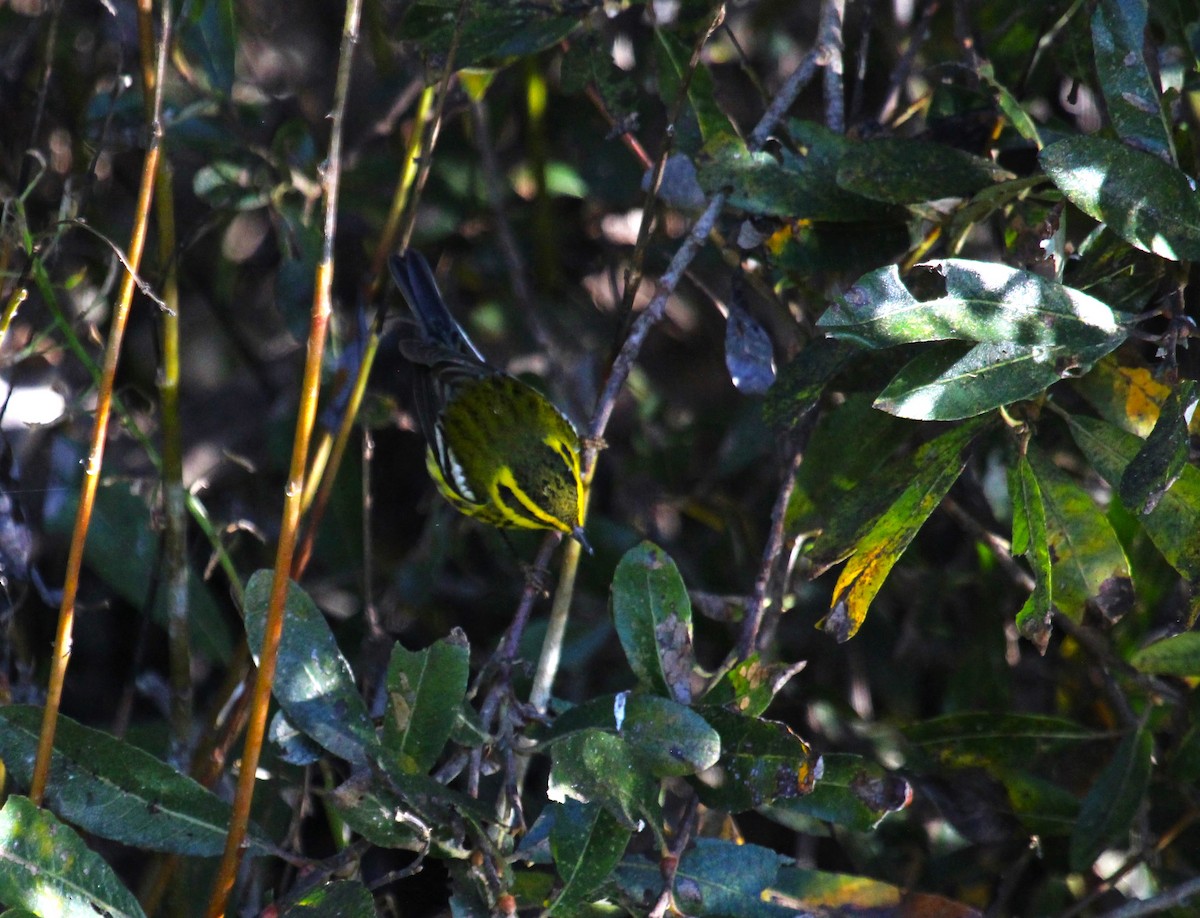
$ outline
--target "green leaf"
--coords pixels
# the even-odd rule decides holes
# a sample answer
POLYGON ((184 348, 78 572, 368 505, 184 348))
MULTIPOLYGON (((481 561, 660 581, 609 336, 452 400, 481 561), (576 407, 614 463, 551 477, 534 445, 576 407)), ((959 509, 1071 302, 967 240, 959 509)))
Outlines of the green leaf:
MULTIPOLYGON (((160 580, 160 534, 145 500, 124 483, 100 484, 97 492, 84 552, 84 563, 134 608, 144 608, 148 599, 147 585, 160 580)), ((232 651, 233 641, 232 630, 203 580, 189 567, 188 574, 189 629, 194 647, 206 656, 219 661, 227 661, 232 651)), ((78 503, 78 482, 54 482, 63 487, 66 499, 47 504, 46 529, 52 534, 66 536, 71 532, 78 503)), ((165 588, 155 590, 151 615, 156 622, 165 627, 167 614, 165 588)))
POLYGON ((400 772, 425 773, 435 764, 454 728, 465 695, 469 674, 469 647, 466 635, 456 627, 448 637, 419 652, 408 651, 398 643, 394 645, 387 673, 388 703, 382 738, 386 757, 400 772))
POLYGON ((900 222, 812 222, 802 221, 785 227, 770 238, 766 244, 773 263, 796 283, 808 283, 814 274, 835 273, 853 276, 891 262, 903 256, 912 244, 907 226, 900 222))
POLYGON ((995 182, 1013 177, 991 161, 939 143, 898 138, 884 138, 848 145, 841 158, 837 173, 837 183, 840 188, 873 200, 897 204, 913 204, 953 197, 967 197, 995 182))
POLYGON ((956 427, 920 447, 915 459, 916 474, 901 495, 877 521, 860 541, 844 567, 835 586, 830 611, 819 625, 841 643, 854 636, 865 618, 869 606, 893 567, 927 519, 940 503, 965 466, 969 447, 980 427, 979 423, 967 423, 956 427))
POLYGON ((720 708, 705 706, 699 710, 720 735, 720 758, 715 767, 693 782, 702 801, 708 806, 734 812, 740 812, 811 793, 821 770, 821 760, 802 739, 785 724, 733 712, 720 708))
POLYGON ((892 455, 914 427, 874 408, 869 397, 853 394, 833 410, 822 415, 810 439, 786 515, 786 530, 790 537, 815 533, 817 537, 806 546, 814 577, 848 557, 876 520, 899 498, 917 470, 911 449, 898 456, 892 455))
POLYGON ((1086 871, 1105 848, 1126 838, 1133 820, 1148 788, 1152 763, 1153 737, 1150 730, 1143 727, 1125 736, 1108 765, 1103 770, 1084 800, 1070 844, 1070 869, 1077 871, 1086 871))
MULTIPOLYGON (((272 693, 291 722, 328 751, 356 765, 363 765, 380 753, 374 726, 356 686, 348 664, 342 655, 325 619, 311 599, 298 585, 289 581, 285 603, 284 620, 272 693)), ((256 662, 262 646, 273 577, 272 570, 260 570, 250 577, 245 590, 245 622, 248 641, 256 662)))
POLYGON ((721 137, 718 142, 707 144, 697 160, 697 178, 708 195, 724 189, 729 192, 728 205, 755 215, 840 223, 900 221, 904 212, 883 206, 878 202, 841 189, 835 184, 836 160, 826 155, 825 150, 847 148, 852 142, 815 126, 806 132, 813 146, 800 155, 783 149, 777 154, 750 151, 737 137, 721 137))
POLYGON ((618 726, 618 732, 625 740, 636 759, 655 777, 680 776, 694 774, 710 767, 717 762, 721 751, 721 741, 717 732, 696 712, 671 700, 652 695, 622 693, 615 698, 618 706, 624 697, 624 720, 618 726))
POLYGON ((721 140, 736 139, 737 135, 728 117, 717 104, 713 78, 702 58, 688 75, 692 50, 669 31, 659 28, 654 30, 659 62, 660 96, 668 107, 673 106, 686 78, 687 82, 687 100, 699 126, 702 138, 706 145, 721 140))
POLYGON ((1074 621, 1081 621, 1086 607, 1091 604, 1110 621, 1116 621, 1132 607, 1133 590, 1128 561, 1111 524, 1088 493, 1057 467, 1039 450, 1031 446, 1028 455, 1043 499, 1050 556, 1052 560, 1053 601, 1056 608, 1074 621))
MULTIPOLYGON (((223 851, 232 808, 208 790, 145 751, 59 715, 46 795, 47 802, 58 815, 92 834, 142 848, 189 856, 212 857, 223 851)), ((41 708, 14 705, 0 708, 0 757, 18 783, 29 787, 42 723, 41 708)), ((250 852, 259 856, 271 850, 271 842, 255 829, 250 832, 250 852)))
POLYGON ((863 276, 819 318, 818 325, 833 337, 846 338, 875 349, 909 342, 963 340, 1026 348, 1041 347, 1074 353, 1109 344, 1109 351, 1126 337, 1113 311, 1099 300, 1026 271, 999 264, 945 258, 916 266, 928 273, 914 276, 913 282, 927 282, 934 288, 944 285, 945 294, 921 300, 903 282, 895 264, 863 276))
POLYGON ((1161 408, 1158 420, 1148 438, 1121 476, 1118 492, 1123 504, 1143 516, 1153 511, 1166 493, 1174 485, 1188 465, 1190 449, 1190 439, 1187 419, 1196 402, 1196 383, 1187 379, 1173 389, 1161 408))
POLYGON ((1115 348, 1120 342, 1115 339, 1095 347, 1076 352, 1066 348, 1035 346, 1023 347, 1007 343, 983 343, 970 347, 959 342, 933 343, 903 368, 879 395, 873 406, 892 415, 917 420, 957 420, 976 416, 1014 402, 1037 396, 1060 379, 1084 373, 1092 362, 1115 348))
POLYGON ((805 667, 806 662, 792 663, 779 662, 763 663, 758 654, 754 653, 748 658, 734 665, 719 682, 704 695, 704 702, 709 705, 717 705, 738 711, 749 716, 760 716, 786 684, 805 667))
POLYGON ((1157 87, 1157 78, 1148 68, 1145 57, 1147 18, 1146 0, 1100 0, 1090 21, 1095 61, 1109 119, 1120 138, 1132 146, 1153 154, 1169 162, 1174 162, 1174 148, 1157 87))
MULTIPOLYGON (((762 894, 773 885, 784 859, 772 850, 752 844, 740 844, 713 838, 701 838, 680 859, 675 878, 675 894, 678 907, 682 913, 700 918, 737 915, 741 918, 777 918, 793 914, 763 901, 762 894)), ((658 864, 642 859, 630 860, 621 864, 615 874, 616 881, 625 893, 647 908, 656 900, 662 888, 662 875, 658 864)))
POLYGON ((192 187, 195 195, 215 210, 252 211, 268 206, 272 201, 273 184, 272 177, 261 160, 250 159, 245 162, 222 160, 212 162, 200 168, 193 177, 192 187))
POLYGON ((1077 136, 1064 139, 1046 148, 1040 155, 1041 166, 1073 204, 1093 218, 1106 224, 1123 239, 1142 250, 1176 261, 1200 259, 1200 206, 1188 178, 1178 169, 1155 156, 1097 136, 1077 136))
POLYGON ((1003 769, 998 775, 1008 793, 1014 814, 1031 833, 1045 837, 1068 836, 1074 830, 1080 808, 1079 800, 1069 791, 1038 776, 1020 769, 1003 769))
POLYGON ((1091 372, 1073 382, 1073 387, 1082 394, 1106 422, 1144 439, 1151 433, 1161 412, 1161 407, 1172 390, 1156 380, 1150 369, 1139 366, 1126 366, 1119 363, 1115 356, 1109 356, 1098 362, 1091 372))
POLYGON ((1027 766, 1030 759, 1041 753, 1098 739, 1104 736, 1085 729, 1075 722, 1064 718, 1018 714, 967 713, 948 715, 916 723, 902 729, 913 755, 919 761, 931 762, 946 768, 977 766, 982 762, 1015 767, 1027 766))
POLYGON ((325 800, 352 830, 377 847, 421 851, 425 845, 421 825, 436 825, 436 815, 430 811, 418 811, 410 802, 384 783, 373 779, 368 771, 362 769, 327 793, 325 800))
MULTIPOLYGON (((1169 563, 1191 582, 1200 582, 1200 539, 1195 538, 1200 529, 1200 468, 1188 464, 1172 488, 1166 492, 1154 510, 1139 519, 1151 540, 1169 563)), ((1069 415, 1067 419, 1074 439, 1095 470, 1111 484, 1119 483, 1125 469, 1141 449, 1144 441, 1105 422, 1082 416, 1069 415)))
POLYGON ((611 609, 617 633, 631 668, 642 684, 683 704, 691 701, 690 679, 695 663, 692 647, 692 609, 683 580, 671 558, 651 542, 643 542, 626 553, 617 566, 612 582, 611 609))
POLYGON ((144 913, 137 900, 100 856, 91 850, 71 828, 61 823, 49 812, 36 806, 26 797, 10 795, 0 811, 0 902, 12 907, 26 908, 40 915, 58 918, 144 918, 144 913))
POLYGON ((827 385, 861 350, 854 343, 828 338, 817 338, 808 342, 792 360, 781 368, 776 381, 767 394, 763 409, 765 420, 774 428, 781 430, 794 430, 817 405, 827 385))
POLYGON ((1200 676, 1200 632, 1187 632, 1165 638, 1138 650, 1131 656, 1130 663, 1141 672, 1184 677, 1200 676))
POLYGON ((630 754, 655 777, 680 776, 694 774, 709 767, 717 761, 720 753, 720 739, 716 731, 696 712, 671 700, 652 694, 622 692, 615 695, 602 696, 564 712, 539 739, 541 746, 546 746, 585 731, 596 730, 619 735, 627 742, 630 754))
POLYGON ((374 901, 370 891, 360 881, 336 880, 307 892, 298 900, 279 911, 280 918, 374 918, 376 911, 374 901))
POLYGON ((1147 309, 1170 263, 1131 245, 1101 223, 1079 244, 1075 256, 1067 261, 1064 275, 1070 285, 1089 294, 1121 312, 1137 314, 1147 309))
POLYGON ((762 810, 768 817, 785 825, 792 825, 797 815, 863 832, 871 831, 890 813, 906 808, 912 800, 912 788, 903 777, 889 772, 860 756, 851 754, 826 754, 821 757, 823 770, 811 793, 804 796, 780 800, 762 810))
POLYGON ((215 0, 194 7, 190 20, 181 31, 182 42, 188 54, 198 58, 209 88, 224 97, 230 97, 234 84, 238 37, 236 12, 232 0, 215 0))
MULTIPOLYGON (((462 25, 454 61, 455 70, 505 65, 515 59, 534 55, 563 41, 579 24, 579 16, 558 14, 558 8, 538 5, 505 5, 497 7, 487 3, 472 3, 462 25)), ((458 4, 451 7, 435 2, 420 2, 409 7, 400 28, 400 38, 416 42, 422 55, 431 60, 431 81, 441 77, 439 71, 454 39, 458 4)))
POLYGON ((893 916, 904 918, 979 918, 980 912, 974 908, 936 895, 917 892, 865 877, 785 866, 781 869, 774 885, 767 895, 768 901, 788 907, 787 914, 865 916, 893 916))
POLYGON ((563 887, 551 909, 551 914, 561 913, 584 901, 603 884, 624 853, 631 836, 630 830, 622 824, 603 806, 583 804, 569 799, 565 804, 552 804, 553 824, 550 833, 550 846, 556 870, 563 881, 563 887))
POLYGON ((657 834, 661 833, 658 782, 642 769, 628 745, 621 737, 596 729, 588 729, 567 737, 552 746, 552 764, 547 792, 549 798, 559 804, 571 799, 584 803, 602 804, 626 828, 639 832, 646 824, 657 834))
POLYGON ((1039 132, 1035 123, 1011 91, 996 79, 994 67, 990 62, 983 61, 978 70, 980 76, 991 90, 998 106, 1020 136, 1034 144, 1040 149, 1043 145, 1039 132))
POLYGON ((1009 488, 1013 505, 1013 525, 1012 554, 1025 556, 1033 571, 1035 582, 1034 590, 1015 618, 1020 633, 1044 651, 1049 637, 1050 617, 1052 612, 1053 578, 1045 509, 1039 485, 1027 457, 1023 454, 1009 474, 1009 488))

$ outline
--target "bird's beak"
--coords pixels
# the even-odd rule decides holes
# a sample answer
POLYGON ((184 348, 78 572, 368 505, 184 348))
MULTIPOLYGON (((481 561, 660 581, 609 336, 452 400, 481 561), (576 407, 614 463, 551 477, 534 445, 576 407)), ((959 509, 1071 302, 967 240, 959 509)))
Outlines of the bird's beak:
POLYGON ((575 526, 571 533, 571 537, 576 540, 587 554, 593 555, 594 551, 587 539, 582 526, 575 526))

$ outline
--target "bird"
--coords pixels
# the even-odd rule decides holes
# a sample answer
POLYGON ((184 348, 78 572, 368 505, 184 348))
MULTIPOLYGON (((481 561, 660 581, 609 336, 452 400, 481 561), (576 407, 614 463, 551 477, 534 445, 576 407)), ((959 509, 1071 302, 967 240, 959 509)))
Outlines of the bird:
POLYGON ((400 332, 400 354, 414 366, 414 398, 417 421, 427 443, 426 467, 440 494, 461 513, 495 527, 553 530, 574 538, 589 554, 593 552, 584 532, 586 489, 581 472, 581 438, 569 419, 545 396, 523 381, 490 365, 449 311, 427 260, 418 250, 408 249, 389 259, 390 272, 414 319, 400 332))

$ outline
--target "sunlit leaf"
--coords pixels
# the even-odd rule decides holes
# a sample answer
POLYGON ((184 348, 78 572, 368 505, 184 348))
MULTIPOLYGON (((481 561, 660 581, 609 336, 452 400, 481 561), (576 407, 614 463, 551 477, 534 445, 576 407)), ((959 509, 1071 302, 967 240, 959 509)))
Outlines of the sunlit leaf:
POLYGON ((1121 342, 1114 340, 1079 351, 1039 345, 1024 347, 1008 343, 983 343, 970 347, 958 342, 944 342, 931 345, 901 370, 882 392, 874 404, 877 408, 897 416, 918 420, 956 420, 976 416, 1011 403, 1036 396, 1058 380, 1085 372, 1094 360, 1115 348, 1121 342))
MULTIPOLYGON (((272 694, 293 723, 328 751, 355 764, 364 764, 378 753, 378 742, 373 724, 356 686, 348 663, 342 655, 326 620, 306 593, 294 583, 289 582, 272 694)), ((247 639, 257 661, 262 645, 273 577, 272 570, 260 570, 249 579, 245 593, 245 615, 247 639)))
POLYGON ((1164 495, 1177 481, 1189 463, 1190 441, 1187 418, 1195 407, 1196 386, 1194 381, 1186 380, 1174 388, 1162 406, 1158 420, 1145 443, 1122 474, 1118 490, 1122 503, 1127 507, 1142 515, 1152 512, 1164 495))
POLYGON ((1095 219, 1105 223, 1122 238, 1141 249, 1175 261, 1200 259, 1200 204, 1189 180, 1181 171, 1154 155, 1096 136, 1073 136, 1059 141, 1042 151, 1040 161, 1046 172, 1073 204, 1095 219))
POLYGON ((1122 365, 1113 355, 1098 362, 1091 372, 1074 381, 1072 386, 1080 392, 1106 421, 1142 438, 1148 437, 1159 417, 1161 406, 1171 392, 1171 388, 1159 382, 1148 368, 1122 365))
POLYGON ((990 62, 984 61, 979 68, 979 73, 990 89, 998 105, 1013 127, 1022 138, 1031 142, 1041 149, 1042 141, 1036 124, 1009 89, 1008 89, 997 80, 994 67, 990 62))
POLYGON ((1134 817, 1144 798, 1149 784, 1154 741, 1151 731, 1143 727, 1125 736, 1108 764, 1100 774, 1083 802, 1078 821, 1071 838, 1070 853, 1071 869, 1078 871, 1086 870, 1106 847, 1127 837, 1134 817))
POLYGON ((615 695, 600 696, 561 714, 539 739, 545 746, 584 731, 596 730, 619 735, 627 742, 629 754, 644 768, 657 777, 689 775, 702 770, 716 762, 721 750, 719 735, 698 712, 669 699, 645 693, 622 692, 615 695))
POLYGON ((69 827, 57 820, 49 811, 37 807, 26 797, 11 794, 0 811, 0 903, 27 908, 39 915, 60 918, 95 918, 100 915, 110 918, 144 918, 144 913, 136 898, 120 881, 112 868, 69 827))
POLYGON ((862 221, 886 222, 902 220, 902 212, 870 199, 839 188, 836 184, 837 158, 828 154, 852 145, 844 138, 817 126, 805 124, 806 148, 799 154, 783 149, 776 155, 763 152, 751 152, 740 140, 727 137, 706 146, 698 159, 698 177, 701 185, 709 194, 728 188, 729 205, 752 214, 835 223, 852 223, 862 221))
POLYGON ((862 539, 842 570, 835 588, 829 613, 820 625, 841 643, 854 636, 865 618, 869 606, 896 562, 957 479, 966 463, 968 448, 980 425, 968 423, 956 427, 921 447, 917 454, 916 476, 888 511, 881 516, 862 539))
POLYGON ((1109 344, 1114 348, 1126 335, 1113 311, 1103 303, 1079 291, 1048 281, 1030 272, 1015 269, 999 264, 946 258, 917 266, 930 274, 915 278, 937 291, 944 283, 944 294, 921 299, 903 282, 895 264, 863 276, 822 315, 817 325, 833 336, 847 338, 871 348, 888 347, 907 342, 962 340, 1024 348, 1063 349, 1070 354, 1109 344))
POLYGON ((384 782, 372 780, 368 772, 362 771, 355 774, 328 792, 325 798, 331 807, 350 829, 378 847, 420 851, 426 842, 423 829, 431 828, 433 816, 428 812, 415 812, 413 805, 384 782))

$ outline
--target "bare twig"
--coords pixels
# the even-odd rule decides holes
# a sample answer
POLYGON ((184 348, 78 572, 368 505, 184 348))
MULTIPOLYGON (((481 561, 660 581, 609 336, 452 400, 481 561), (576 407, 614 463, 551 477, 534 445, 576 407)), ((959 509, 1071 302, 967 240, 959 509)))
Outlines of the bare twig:
POLYGON ((1159 913, 1183 904, 1200 894, 1200 878, 1193 878, 1167 891, 1149 899, 1134 901, 1107 913, 1107 918, 1132 918, 1159 913))
POLYGON ((657 901, 648 914, 648 918, 663 918, 671 908, 674 895, 674 886, 680 858, 690 842, 696 826, 698 810, 698 800, 694 794, 688 798, 679 820, 676 836, 672 841, 669 851, 665 853, 660 863, 660 871, 663 878, 663 888, 657 901))
POLYGON ((930 0, 925 5, 919 18, 911 30, 909 42, 889 81, 889 89, 877 118, 880 124, 886 124, 896 111, 903 91, 917 54, 929 35, 932 19, 940 7, 940 0, 930 0))
MULTIPOLYGON (((104 356, 91 442, 70 545, 50 675, 36 760, 31 782, 30 799, 40 804, 47 782, 63 687, 70 657, 76 601, 87 534, 97 493, 105 449, 108 426, 112 415, 115 377, 124 335, 136 286, 134 274, 139 266, 148 231, 149 213, 155 189, 162 142, 162 83, 170 28, 164 28, 158 49, 156 88, 149 146, 144 159, 133 228, 128 253, 130 268, 123 276, 119 295, 114 309, 104 356)), ((150 0, 139 0, 148 5, 150 0)))
POLYGON ((333 104, 328 158, 322 179, 325 202, 322 254, 317 268, 309 336, 292 453, 258 672, 253 687, 241 768, 225 847, 217 872, 207 910, 209 918, 223 916, 241 858, 255 786, 257 768, 264 741, 269 701, 282 632, 285 602, 298 535, 308 454, 317 408, 323 352, 332 306, 333 253, 341 174, 344 119, 361 12, 361 0, 347 0, 333 104))
POLYGON ((796 477, 804 454, 798 449, 793 455, 784 473, 784 478, 773 508, 771 528, 750 603, 745 613, 737 649, 738 657, 743 660, 751 656, 757 646, 759 633, 767 605, 769 586, 784 544, 784 526, 787 508, 794 490, 796 477))
POLYGON ((843 24, 845 9, 845 0, 825 0, 821 8, 818 42, 823 54, 823 75, 826 127, 839 134, 845 133, 845 102, 844 97, 843 24))

